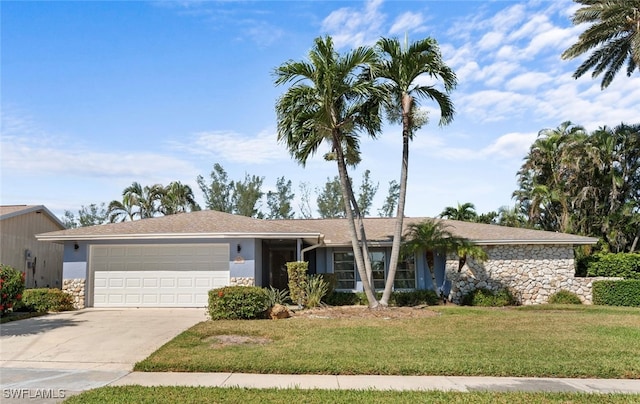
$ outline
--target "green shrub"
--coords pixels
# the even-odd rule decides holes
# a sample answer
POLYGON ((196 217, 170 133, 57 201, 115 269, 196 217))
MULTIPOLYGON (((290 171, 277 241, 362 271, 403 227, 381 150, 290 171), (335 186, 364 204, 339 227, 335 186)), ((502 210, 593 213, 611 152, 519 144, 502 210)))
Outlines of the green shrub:
POLYGON ((616 281, 594 281, 592 289, 593 303, 597 305, 626 306, 640 307, 640 280, 620 280, 616 281))
POLYGON ((391 298, 391 302, 397 306, 415 306, 424 304, 429 305, 435 305, 438 303, 439 299, 435 291, 431 290, 415 290, 411 291, 397 291, 393 293, 391 298))
POLYGON ((24 310, 36 312, 52 312, 69 311, 74 310, 73 299, 71 295, 59 289, 49 288, 38 288, 36 289, 28 289, 24 291, 21 305, 24 310))
POLYGON ((319 306, 322 300, 328 292, 329 288, 328 284, 321 275, 311 275, 307 277, 304 294, 305 296, 304 306, 310 308, 319 306))
POLYGON ((335 274, 333 273, 324 273, 320 274, 323 278, 326 283, 327 281, 328 287, 327 295, 332 293, 334 292, 337 285, 337 278, 335 274))
POLYGON ((268 307, 272 307, 277 304, 283 305, 290 301, 289 294, 288 290, 280 290, 270 285, 269 289, 264 289, 265 293, 267 297, 267 301, 268 307))
POLYGON ((356 293, 335 291, 331 293, 328 293, 325 297, 324 302, 331 306, 341 306, 356 305, 360 304, 359 302, 359 298, 356 293))
POLYGON ((485 288, 478 288, 466 294, 462 297, 461 303, 468 306, 499 307, 508 306, 515 304, 515 300, 509 290, 505 288, 499 290, 495 292, 485 288))
POLYGON ((260 318, 269 307, 267 294, 263 288, 252 286, 230 286, 211 290, 209 292, 208 312, 212 320, 229 319, 251 319, 260 318))
POLYGON ((25 284, 25 278, 23 273, 8 265, 0 264, 0 317, 4 316, 8 311, 12 309, 15 304, 21 300, 25 284))
POLYGON ((640 279, 640 253, 609 253, 607 254, 598 254, 586 258, 581 261, 579 265, 586 267, 587 276, 592 277, 620 277, 626 279, 640 279))
POLYGON ((306 299, 305 293, 307 278, 308 262, 297 261, 297 262, 286 262, 289 282, 289 288, 291 301, 301 307, 303 306, 306 299))
POLYGON ((578 296, 578 295, 572 292, 564 290, 560 290, 549 297, 548 303, 553 304, 583 304, 578 296))

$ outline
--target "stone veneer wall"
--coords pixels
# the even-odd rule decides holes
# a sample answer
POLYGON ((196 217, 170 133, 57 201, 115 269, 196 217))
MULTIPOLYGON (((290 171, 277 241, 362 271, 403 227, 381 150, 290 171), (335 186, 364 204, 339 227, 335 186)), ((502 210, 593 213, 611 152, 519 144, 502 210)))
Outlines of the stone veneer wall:
POLYGON ((230 286, 253 286, 255 285, 255 281, 253 277, 231 277, 230 280, 230 286))
POLYGON ((505 287, 509 289, 520 304, 527 305, 547 303, 550 296, 561 290, 566 290, 577 294, 582 302, 586 304, 592 304, 592 281, 612 278, 575 278, 574 255, 572 246, 556 245, 500 245, 484 247, 489 259, 482 264, 469 259, 461 273, 458 273, 458 258, 453 256, 448 257, 446 267, 447 277, 452 283, 452 287, 449 297, 453 302, 459 303, 463 295, 478 288, 486 288, 492 290, 497 290, 505 287))
POLYGON ((85 286, 86 282, 85 279, 64 279, 63 281, 62 290, 72 296, 75 309, 80 309, 85 308, 85 286))

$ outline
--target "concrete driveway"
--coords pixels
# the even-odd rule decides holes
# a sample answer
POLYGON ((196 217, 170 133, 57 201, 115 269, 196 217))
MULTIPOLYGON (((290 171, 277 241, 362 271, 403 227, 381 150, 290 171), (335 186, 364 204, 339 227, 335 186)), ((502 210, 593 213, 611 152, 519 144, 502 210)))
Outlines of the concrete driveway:
POLYGON ((19 395, 21 389, 29 390, 26 394, 40 393, 40 389, 48 389, 46 394, 60 390, 69 394, 101 386, 117 380, 130 372, 135 363, 145 358, 174 337, 191 326, 207 319, 205 308, 188 309, 136 308, 132 309, 89 309, 54 314, 6 323, 0 326, 0 382, 3 398, 12 393, 19 395))

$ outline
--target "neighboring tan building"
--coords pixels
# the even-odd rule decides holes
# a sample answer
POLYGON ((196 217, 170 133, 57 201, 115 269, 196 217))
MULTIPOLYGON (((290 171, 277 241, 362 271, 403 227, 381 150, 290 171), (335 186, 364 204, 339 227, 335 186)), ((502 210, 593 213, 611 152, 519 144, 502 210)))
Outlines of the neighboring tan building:
POLYGON ((2 205, 0 209, 0 263, 11 266, 25 274, 25 283, 27 288, 46 287, 61 288, 62 280, 63 246, 58 244, 40 241, 34 236, 39 233, 64 230, 65 226, 56 216, 43 205, 2 205))

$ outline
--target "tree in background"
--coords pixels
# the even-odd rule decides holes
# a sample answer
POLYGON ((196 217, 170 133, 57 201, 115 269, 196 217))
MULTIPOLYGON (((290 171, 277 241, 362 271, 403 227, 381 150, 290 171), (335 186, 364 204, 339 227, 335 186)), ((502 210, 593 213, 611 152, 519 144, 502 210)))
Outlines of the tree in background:
POLYGON ((500 207, 498 211, 497 224, 504 226, 518 228, 524 228, 528 227, 527 222, 527 217, 522 211, 519 205, 515 205, 512 207, 504 206, 500 207))
POLYGON ((392 292, 400 251, 404 214, 408 173, 409 144, 417 130, 428 121, 419 108, 421 99, 436 101, 440 111, 440 125, 448 124, 453 120, 454 110, 449 94, 457 84, 456 74, 443 62, 437 41, 431 37, 409 44, 407 38, 403 47, 397 38, 382 38, 375 44, 381 59, 375 68, 374 75, 381 80, 386 93, 385 107, 389 121, 402 124, 402 150, 399 195, 389 269, 381 304, 387 306, 392 292), (422 79, 432 80, 427 85, 422 79))
POLYGON ((366 270, 371 266, 366 246, 366 237, 360 218, 353 212, 358 209, 346 166, 359 163, 359 132, 365 132, 373 138, 379 133, 381 124, 378 112, 379 91, 371 78, 363 75, 365 68, 372 67, 377 61, 375 51, 366 47, 359 47, 342 55, 335 51, 332 38, 328 36, 324 38, 316 38, 306 61, 288 61, 275 69, 275 85, 292 84, 277 101, 278 141, 285 143, 292 157, 302 165, 326 142, 330 147, 330 152, 324 156, 336 162, 349 232, 357 270, 361 278, 370 307, 376 307, 378 303, 366 270))
POLYGON ((578 41, 562 53, 562 59, 573 59, 586 53, 591 52, 590 56, 577 68, 573 75, 576 79, 593 69, 592 75, 593 79, 604 72, 601 84, 601 89, 608 87, 620 69, 626 64, 626 73, 629 78, 640 65, 640 1, 636 0, 573 0, 583 6, 576 11, 572 19, 574 25, 585 24, 590 24, 588 28, 580 35, 578 41))
POLYGON ((208 185, 200 174, 197 178, 197 182, 204 196, 206 209, 229 213, 233 213, 233 205, 231 193, 232 189, 232 186, 228 179, 227 173, 219 163, 215 163, 210 174, 211 181, 208 185))
POLYGON ((159 209, 162 214, 167 215, 192 211, 199 211, 200 207, 195 200, 192 188, 189 186, 178 181, 173 181, 163 189, 160 199, 160 207, 159 209))
POLYGON ((245 174, 244 181, 229 181, 227 173, 219 163, 215 163, 210 174, 210 183, 207 183, 203 177, 199 175, 196 180, 204 196, 206 209, 252 217, 261 218, 265 216, 260 210, 258 204, 264 194, 261 190, 264 178, 253 175, 245 174))
POLYGON ((264 214, 260 210, 259 203, 264 194, 261 190, 261 188, 265 177, 257 177, 259 176, 245 174, 245 177, 243 181, 235 181, 231 183, 232 189, 232 199, 233 211, 232 213, 248 217, 263 218, 264 214))
POLYGON ((327 181, 322 189, 317 189, 318 195, 316 200, 319 217, 324 219, 329 218, 343 218, 346 216, 345 212, 343 196, 340 183, 338 176, 336 176, 332 179, 327 178, 327 181))
POLYGON ((109 203, 107 210, 110 223, 139 219, 150 218, 162 213, 160 207, 160 202, 165 189, 161 184, 156 184, 149 186, 143 186, 137 182, 134 182, 123 190, 122 201, 114 200, 109 203))
POLYGON ((360 187, 360 192, 357 200, 357 204, 363 217, 369 216, 372 205, 379 186, 377 182, 374 186, 374 184, 370 178, 370 170, 367 169, 363 174, 363 178, 360 187))
POLYGON ((267 215, 267 219, 294 219, 294 213, 291 204, 295 196, 295 195, 292 191, 292 180, 286 181, 284 176, 277 179, 276 186, 276 191, 267 191, 267 204, 269 211, 267 215))
POLYGON ((311 208, 310 203, 310 189, 309 184, 305 182, 300 182, 299 187, 301 193, 299 206, 300 210, 300 218, 305 219, 310 219, 313 217, 311 208))
MULTIPOLYGON (((520 189, 514 192, 514 196, 520 205, 527 209, 527 215, 531 224, 544 230, 566 232, 571 232, 570 197, 572 191, 570 188, 580 171, 576 169, 576 162, 572 161, 576 149, 584 140, 587 135, 583 127, 566 121, 554 129, 544 129, 539 132, 538 137, 532 145, 523 165, 517 174, 520 189)), ((583 157, 578 164, 587 163, 583 157)))
POLYGON ((589 134, 578 126, 565 122, 558 129, 542 131, 532 146, 518 174, 519 189, 513 193, 520 206, 527 212, 529 226, 540 229, 573 233, 602 238, 604 248, 614 252, 633 251, 637 246, 637 241, 640 236, 637 224, 640 220, 640 125, 620 124, 614 128, 602 127, 589 134))
POLYGON ((108 218, 110 223, 114 223, 135 220, 137 216, 137 205, 133 202, 135 202, 131 197, 131 195, 123 194, 122 201, 112 200, 109 204, 107 210, 108 218))
POLYGON ((65 210, 64 214, 63 223, 66 228, 72 228, 92 226, 107 223, 108 215, 104 202, 100 204, 91 204, 87 206, 82 205, 77 217, 69 210, 65 210))
POLYGON ((399 195, 399 184, 395 180, 391 180, 389 183, 388 193, 383 204, 382 208, 378 210, 378 215, 381 217, 393 217, 399 195))
POLYGON ((472 222, 476 222, 478 218, 478 214, 476 212, 474 204, 468 202, 463 204, 457 203, 457 207, 453 207, 449 206, 444 208, 444 210, 440 213, 439 217, 454 220, 472 222))

